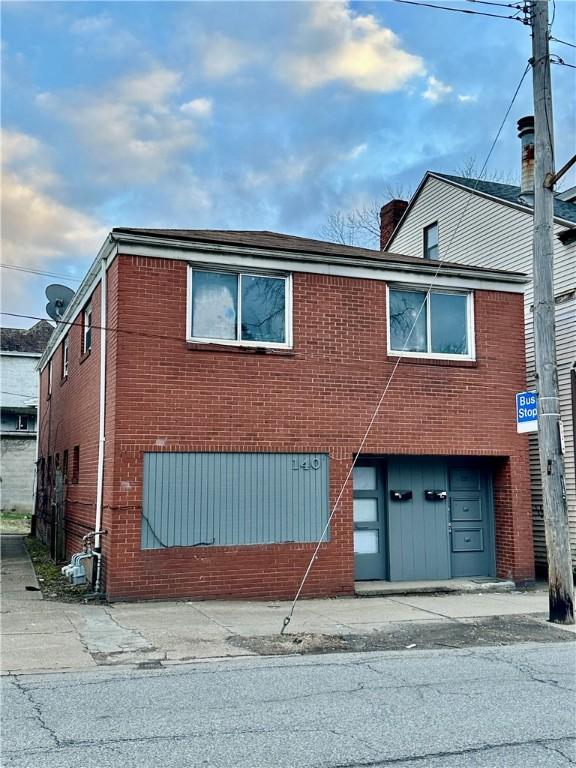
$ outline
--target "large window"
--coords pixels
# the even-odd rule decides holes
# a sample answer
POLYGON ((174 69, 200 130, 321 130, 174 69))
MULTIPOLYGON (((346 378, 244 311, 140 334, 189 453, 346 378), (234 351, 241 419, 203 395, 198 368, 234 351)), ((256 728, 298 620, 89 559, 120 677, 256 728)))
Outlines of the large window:
POLYGON ((390 352, 401 352, 410 356, 424 356, 474 359, 472 296, 470 292, 455 292, 444 290, 432 290, 428 295, 425 289, 399 288, 390 288, 388 294, 389 341, 388 346, 390 352))
POLYGON ((212 271, 190 268, 188 335, 189 340, 258 346, 290 347, 289 293, 290 279, 286 276, 266 275, 212 271))

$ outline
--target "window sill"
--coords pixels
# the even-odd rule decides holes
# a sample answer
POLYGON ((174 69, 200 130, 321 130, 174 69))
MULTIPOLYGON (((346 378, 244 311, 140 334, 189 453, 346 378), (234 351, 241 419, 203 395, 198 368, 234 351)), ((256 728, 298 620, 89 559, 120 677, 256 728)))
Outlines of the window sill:
POLYGON ((186 349, 190 351, 207 352, 220 352, 233 353, 250 354, 264 356, 268 355, 288 357, 296 357, 296 352, 292 349, 286 349, 267 347, 217 344, 219 343, 192 342, 186 341, 186 349))
POLYGON ((401 357, 402 361, 402 365, 409 364, 447 367, 470 368, 477 368, 478 364, 477 360, 464 359, 464 360, 433 358, 426 358, 412 357, 390 354, 387 355, 387 361, 396 362, 401 357))
POLYGON ((85 352, 80 356, 79 363, 82 364, 86 359, 90 357, 91 353, 91 349, 85 352))
POLYGON ((66 383, 68 379, 68 375, 64 376, 63 376, 60 381, 60 386, 61 386, 66 383))

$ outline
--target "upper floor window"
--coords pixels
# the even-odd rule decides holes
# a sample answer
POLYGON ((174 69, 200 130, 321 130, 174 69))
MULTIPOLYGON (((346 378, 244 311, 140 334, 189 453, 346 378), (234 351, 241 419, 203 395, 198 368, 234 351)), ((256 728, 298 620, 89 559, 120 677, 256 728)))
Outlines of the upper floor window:
POLYGON ((290 322, 290 277, 284 276, 212 271, 189 268, 188 317, 188 339, 197 341, 256 346, 289 347, 291 343, 290 322))
POLYGON ((63 341, 62 346, 62 378, 66 378, 68 376, 69 362, 69 338, 67 334, 63 341))
POLYGON ((83 334, 82 339, 82 349, 83 355, 91 351, 92 332, 92 308, 90 303, 83 311, 83 315, 82 330, 83 334))
POLYGON ((439 259, 438 230, 438 224, 437 222, 425 228, 424 229, 424 258, 433 259, 439 259))
POLYGON ((47 398, 51 397, 52 391, 52 360, 50 360, 48 364, 48 379, 47 398))
POLYGON ((460 292, 436 289, 429 292, 423 289, 409 288, 390 288, 388 294, 389 317, 388 330, 388 351, 421 357, 426 356, 451 359, 474 359, 473 313, 472 298, 471 292, 460 292))

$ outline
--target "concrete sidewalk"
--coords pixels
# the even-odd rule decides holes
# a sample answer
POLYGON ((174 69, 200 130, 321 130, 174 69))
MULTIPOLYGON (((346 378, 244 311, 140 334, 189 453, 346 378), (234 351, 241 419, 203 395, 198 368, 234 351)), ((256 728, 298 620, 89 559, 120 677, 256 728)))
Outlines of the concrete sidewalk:
POLYGON ((515 633, 542 636, 542 640, 569 639, 565 629, 546 624, 547 591, 495 593, 398 595, 393 597, 316 599, 299 601, 285 638, 278 636, 291 604, 279 602, 207 601, 156 602, 104 605, 58 603, 41 599, 40 592, 30 592, 24 587, 36 585, 32 567, 21 540, 11 536, 3 540, 2 585, 2 672, 8 674, 86 669, 120 664, 153 665, 280 652, 300 653, 311 647, 325 651, 341 649, 342 638, 361 638, 371 647, 397 647, 384 644, 392 638, 403 647, 411 648, 426 641, 427 630, 437 638, 441 634, 440 646, 450 644, 445 640, 462 632, 484 633, 496 638, 490 625, 481 623, 498 616, 502 630, 509 626, 505 621, 523 617, 523 624, 515 626, 515 633), (408 642, 418 637, 418 643, 408 642))

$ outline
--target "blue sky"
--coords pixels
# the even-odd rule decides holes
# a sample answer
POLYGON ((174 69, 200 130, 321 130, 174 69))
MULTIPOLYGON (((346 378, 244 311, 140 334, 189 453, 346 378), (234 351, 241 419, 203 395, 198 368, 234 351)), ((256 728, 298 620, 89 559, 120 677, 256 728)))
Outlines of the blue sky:
MULTIPOLYGON (((350 210, 384 198, 386 188, 413 190, 427 169, 455 172, 474 159, 480 167, 530 55, 530 29, 517 22, 385 2, 297 2, 4 2, 2 8, 3 248, 4 262, 65 276, 59 279, 2 268, 4 311, 43 315, 45 285, 60 281, 75 289, 109 230, 115 226, 238 229, 267 229, 318 238, 331 212, 350 210)), ((561 66, 552 67, 557 166, 574 152, 576 118, 576 70, 561 66)), ((531 111, 531 78, 527 77, 491 161, 488 172, 517 179, 520 153, 514 122, 531 111)), ((576 2, 557 0, 552 35, 573 42, 576 38, 576 2)), ((453 7, 508 14, 513 11, 461 1, 453 7)), ((554 42, 551 51, 576 64, 576 51, 554 42)), ((3 325, 29 326, 33 321, 2 316, 3 325)), ((576 184, 574 171, 563 186, 576 184)))

